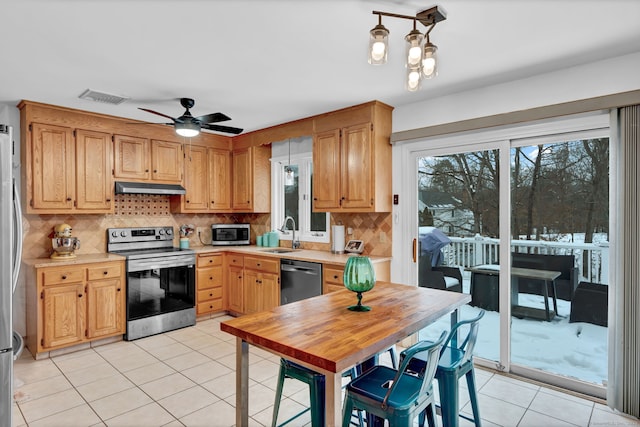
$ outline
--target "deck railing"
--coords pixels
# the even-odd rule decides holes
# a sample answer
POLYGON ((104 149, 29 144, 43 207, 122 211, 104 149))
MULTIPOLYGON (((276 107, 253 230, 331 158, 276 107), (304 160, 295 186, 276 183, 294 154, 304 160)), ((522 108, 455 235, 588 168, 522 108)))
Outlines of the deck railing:
MULTIPOLYGON (((608 242, 600 243, 572 243, 548 241, 511 240, 511 252, 560 255, 573 255, 580 274, 579 280, 597 283, 608 284, 609 249, 608 242)), ((485 264, 499 264, 499 239, 478 236, 469 238, 453 237, 449 236, 451 243, 443 248, 445 264, 465 268, 485 264)))

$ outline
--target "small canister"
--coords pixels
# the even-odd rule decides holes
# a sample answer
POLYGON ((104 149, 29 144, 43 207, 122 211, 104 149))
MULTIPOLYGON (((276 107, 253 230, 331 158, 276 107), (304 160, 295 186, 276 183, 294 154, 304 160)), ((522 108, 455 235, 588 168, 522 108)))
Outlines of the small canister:
POLYGON ((278 232, 274 231, 271 232, 267 234, 269 234, 269 245, 267 246, 274 247, 278 247, 279 245, 279 236, 278 232))
POLYGON ((256 238, 256 242, 257 246, 263 246, 263 237, 262 235, 258 235, 256 238))

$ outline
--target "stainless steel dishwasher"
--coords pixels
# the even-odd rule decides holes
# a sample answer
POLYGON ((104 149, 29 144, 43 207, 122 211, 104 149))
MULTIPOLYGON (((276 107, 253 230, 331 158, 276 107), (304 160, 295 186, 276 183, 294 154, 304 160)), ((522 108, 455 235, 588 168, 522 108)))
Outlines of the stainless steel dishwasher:
POLYGON ((280 259, 281 286, 281 305, 320 295, 322 294, 322 264, 310 262, 287 259, 280 259))

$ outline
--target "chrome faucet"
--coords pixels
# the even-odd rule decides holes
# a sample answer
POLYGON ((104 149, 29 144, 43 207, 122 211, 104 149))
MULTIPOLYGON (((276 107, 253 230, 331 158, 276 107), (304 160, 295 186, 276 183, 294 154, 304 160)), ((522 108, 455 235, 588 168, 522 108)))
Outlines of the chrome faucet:
POLYGON ((280 229, 278 230, 283 233, 287 233, 287 229, 286 227, 289 220, 291 221, 293 225, 292 232, 293 233, 292 238, 292 249, 296 249, 300 248, 301 244, 300 241, 297 241, 295 236, 295 232, 296 226, 294 218, 290 216, 286 216, 286 217, 280 229))

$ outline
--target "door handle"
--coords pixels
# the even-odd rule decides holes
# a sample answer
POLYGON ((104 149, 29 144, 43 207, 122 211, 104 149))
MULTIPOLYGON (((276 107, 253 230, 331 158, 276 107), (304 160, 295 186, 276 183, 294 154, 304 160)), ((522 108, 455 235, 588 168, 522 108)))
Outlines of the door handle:
POLYGON ((416 253, 417 247, 417 240, 418 239, 414 238, 412 244, 412 255, 413 263, 416 263, 416 259, 417 251, 416 253))

